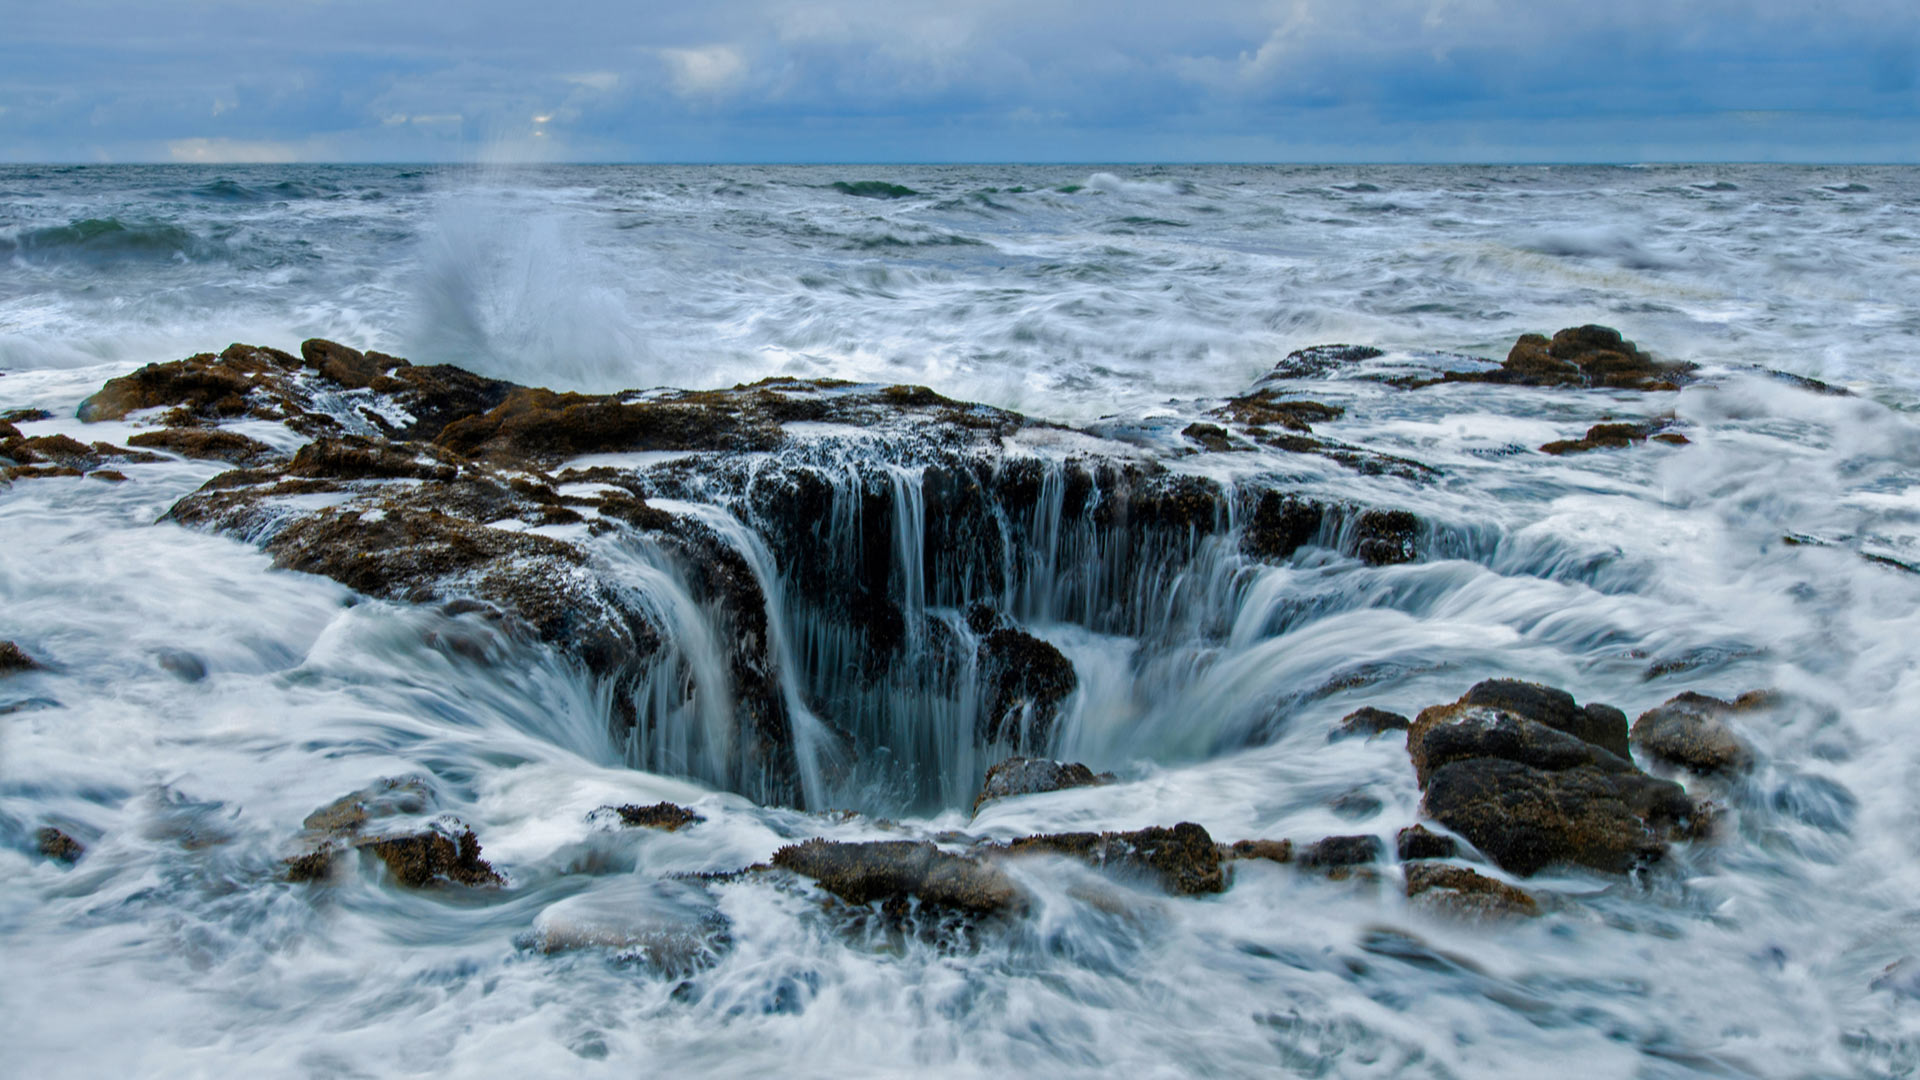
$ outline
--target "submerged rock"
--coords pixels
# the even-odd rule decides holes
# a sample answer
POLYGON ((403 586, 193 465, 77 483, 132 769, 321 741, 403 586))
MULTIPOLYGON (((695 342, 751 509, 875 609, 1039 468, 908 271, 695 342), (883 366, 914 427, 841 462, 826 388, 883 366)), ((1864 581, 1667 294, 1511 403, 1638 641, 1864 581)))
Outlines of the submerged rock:
POLYGON ((77 862, 85 853, 86 846, 59 828, 48 826, 37 830, 35 834, 35 842, 37 849, 42 856, 54 861, 70 865, 77 862))
POLYGON ((1754 758, 1751 748, 1726 721, 1732 716, 1761 710, 1773 703, 1771 694, 1747 694, 1732 702, 1689 691, 1675 696, 1662 705, 1643 713, 1632 725, 1631 744, 1644 755, 1663 764, 1680 767, 1700 774, 1737 774, 1751 770, 1754 758))
POLYGON ((1154 879, 1169 893, 1184 895, 1222 892, 1226 886, 1218 849, 1205 829, 1195 823, 1181 823, 1171 828, 1151 827, 1131 832, 1045 834, 1020 838, 984 849, 986 854, 999 857, 1047 854, 1070 856, 1101 868, 1116 869, 1154 879))
POLYGON ((1433 863, 1418 863, 1405 867, 1406 895, 1415 906, 1433 912, 1474 921, 1537 916, 1540 912, 1539 904, 1533 896, 1521 889, 1462 867, 1433 863))
POLYGON ((554 903, 541 910, 520 945, 548 955, 584 949, 604 949, 623 959, 634 959, 661 973, 681 978, 711 967, 731 948, 730 921, 720 912, 704 888, 688 882, 641 880, 610 884, 554 903))
POLYGON ((1023 904, 1023 894, 1001 870, 981 860, 945 852, 929 842, 897 841, 842 842, 814 839, 779 849, 772 858, 772 865, 814 880, 824 889, 850 904, 863 905, 878 901, 901 901, 910 896, 925 904, 976 914, 996 914, 1010 911, 1023 904))
POLYGON ((973 813, 977 814, 984 804, 995 799, 1103 784, 1112 780, 1112 774, 1096 774, 1083 764, 1013 756, 988 769, 982 788, 973 805, 973 813))

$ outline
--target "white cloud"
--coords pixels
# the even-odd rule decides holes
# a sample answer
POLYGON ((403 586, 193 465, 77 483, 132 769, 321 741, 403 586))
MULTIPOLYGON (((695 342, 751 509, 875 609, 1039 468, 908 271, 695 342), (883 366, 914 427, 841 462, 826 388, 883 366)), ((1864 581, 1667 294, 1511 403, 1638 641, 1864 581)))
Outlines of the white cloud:
POLYGON ((669 67, 675 91, 684 96, 718 96, 740 84, 747 73, 746 59, 731 45, 716 44, 697 48, 671 48, 659 50, 659 54, 669 67))
POLYGON ((565 82, 603 93, 609 92, 617 87, 620 81, 619 74, 612 72, 601 71, 564 76, 565 82))

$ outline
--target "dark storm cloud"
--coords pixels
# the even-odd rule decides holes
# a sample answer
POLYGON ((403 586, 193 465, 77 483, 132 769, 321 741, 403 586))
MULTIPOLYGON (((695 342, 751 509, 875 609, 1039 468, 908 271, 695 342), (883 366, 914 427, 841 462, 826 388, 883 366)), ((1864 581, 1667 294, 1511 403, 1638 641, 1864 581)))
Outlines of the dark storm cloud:
POLYGON ((0 1, 0 155, 16 160, 455 159, 526 156, 590 160, 1216 159, 1617 160, 1708 158, 1914 160, 1920 17, 1907 2, 1612 3, 1488 0, 1111 3, 824 0, 703 4, 416 0, 406 5, 349 0, 69 0, 58 4, 0 1))

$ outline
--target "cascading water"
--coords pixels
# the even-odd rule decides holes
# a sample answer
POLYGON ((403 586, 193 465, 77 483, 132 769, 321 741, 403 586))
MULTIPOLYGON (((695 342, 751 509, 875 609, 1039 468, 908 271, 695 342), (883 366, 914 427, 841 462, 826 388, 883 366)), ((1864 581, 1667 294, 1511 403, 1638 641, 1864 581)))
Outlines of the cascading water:
MULTIPOLYGON (((274 566, 274 529, 186 528, 166 514, 235 464, 172 454, 20 480, 0 491, 0 633, 43 666, 0 676, 0 1034, 20 1075, 749 1074, 1512 1076, 1904 1076, 1920 1064, 1920 939, 1911 908, 1919 459, 1909 247, 1917 181, 1904 170, 1196 169, 1086 184, 1085 170, 539 170, 485 179, 541 220, 476 247, 436 233, 491 228, 500 191, 466 192, 461 176, 369 169, 0 171, 18 198, 0 210, 0 408, 25 436, 127 447, 156 417, 80 424, 75 407, 109 379, 239 338, 287 347, 314 333, 561 389, 834 375, 921 402, 909 382, 1057 421, 981 436, 963 405, 923 406, 966 439, 793 420, 774 450, 636 453, 608 480, 673 522, 656 528, 591 517, 496 524, 571 545, 640 626, 627 657, 599 668, 480 606, 370 591, 274 566), (1540 917, 1490 926, 1437 920, 1406 897, 1396 832, 1427 817, 1403 737, 1329 738, 1362 705, 1413 715, 1495 675, 1538 680, 1637 716, 1677 694, 1779 690, 1794 707, 1735 719, 1751 771, 1684 781, 1720 809, 1714 833, 1632 877, 1554 867, 1522 880, 1471 853, 1451 861, 1539 896, 1540 917), (746 869, 805 839, 972 843, 1194 823, 1219 840, 1373 836, 1388 854, 1347 878, 1243 859, 1223 894, 1176 898, 1067 858, 1005 863, 1031 906, 1008 926, 918 938, 876 907, 853 919, 807 882, 746 869), (1393 382, 1424 364, 1481 371, 1443 348, 1498 358, 1521 332, 1601 322, 1702 370, 1677 393, 1393 382), (391 794, 391 829, 471 828, 505 885, 411 889, 364 852, 326 881, 288 881, 316 811, 360 791, 391 794), (1259 384, 1346 411, 1313 436, 1423 464, 1431 473, 1185 435, 1300 345, 1343 339, 1383 347, 1378 371, 1284 371, 1259 384), (1114 772, 1112 782, 972 805, 987 767, 1019 749, 1114 772), (1689 439, 1557 456, 1537 449, 1606 422, 1663 422, 1689 439), (623 826, 608 811, 668 801, 702 819, 675 831, 623 826), (447 295, 471 315, 440 326, 432 312, 466 250, 485 260, 447 295), (548 335, 538 312, 583 281, 572 330, 548 335), (863 200, 831 183, 886 179, 918 194, 863 200), (1820 279, 1755 251, 1822 251, 1820 279), (650 953, 605 945, 629 932, 687 946, 650 953), (78 845, 71 865, 39 847, 43 828, 78 845), (1601 212, 1618 235, 1573 245, 1601 212)), ((316 402, 349 435, 377 438, 406 419, 336 387, 316 402)), ((261 417, 217 417, 215 428, 268 442, 281 462, 314 436, 261 417)), ((341 503, 318 487, 285 493, 291 515, 341 503)))

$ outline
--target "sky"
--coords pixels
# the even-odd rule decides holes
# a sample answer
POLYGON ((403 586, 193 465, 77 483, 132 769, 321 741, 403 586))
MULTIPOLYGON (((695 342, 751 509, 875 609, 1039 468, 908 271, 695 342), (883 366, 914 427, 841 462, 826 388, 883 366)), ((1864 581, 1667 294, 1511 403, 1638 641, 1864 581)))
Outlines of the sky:
POLYGON ((677 0, 0 0, 0 160, 23 162, 453 161, 518 160, 659 162, 1180 161, 1374 162, 1920 161, 1920 3, 1915 0, 1088 0, 677 0))

